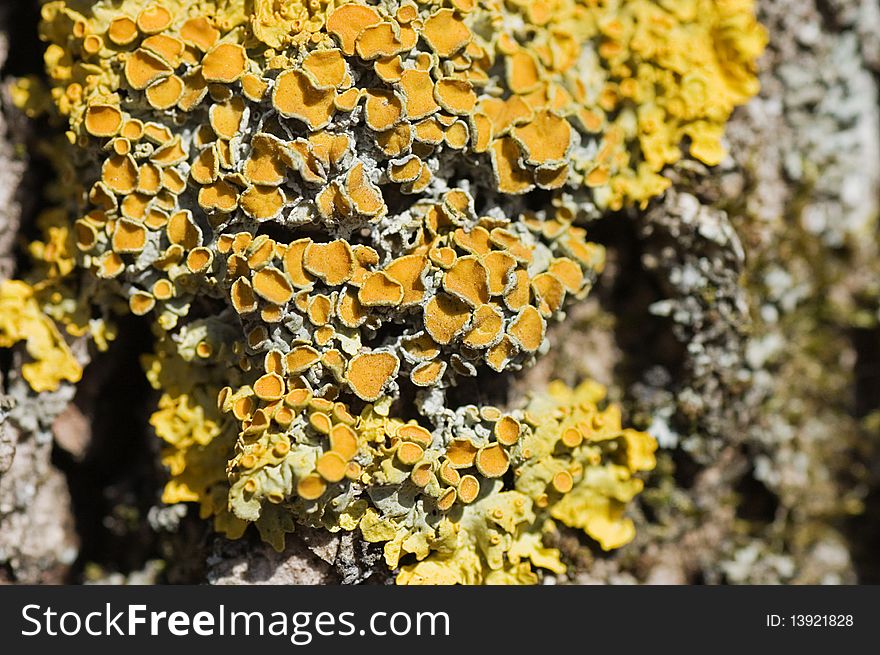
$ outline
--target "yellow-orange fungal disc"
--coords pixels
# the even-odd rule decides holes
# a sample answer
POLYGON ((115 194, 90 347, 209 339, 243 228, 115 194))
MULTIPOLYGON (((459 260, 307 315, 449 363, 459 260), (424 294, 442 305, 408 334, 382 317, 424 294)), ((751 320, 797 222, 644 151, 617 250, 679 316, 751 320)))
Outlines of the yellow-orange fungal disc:
POLYGON ((489 253, 482 258, 482 262, 487 269, 489 290, 490 295, 495 296, 502 295, 507 288, 510 280, 510 275, 516 266, 517 262, 512 256, 505 252, 501 251, 494 251, 489 253))
POLYGON ((550 190, 562 188, 568 179, 569 173, 569 165, 566 163, 555 167, 542 167, 537 169, 535 175, 536 184, 541 188, 550 190))
POLYGON ((115 155, 106 159, 102 166, 102 173, 101 177, 102 181, 107 188, 121 195, 125 195, 134 191, 136 187, 139 172, 134 158, 130 155, 123 156, 115 155))
POLYGON ((404 289, 402 285, 383 271, 367 274, 357 296, 359 303, 365 307, 388 306, 398 306, 404 298, 404 289))
POLYGON ((531 295, 530 288, 530 281, 527 271, 523 269, 516 269, 513 275, 513 284, 504 295, 504 302, 507 307, 515 312, 525 307, 529 303, 531 295))
POLYGON ((139 222, 143 222, 146 213, 146 209, 151 200, 150 196, 139 193, 134 193, 124 197, 120 207, 121 213, 123 217, 139 222))
POLYGON ((162 171, 162 188, 175 196, 181 194, 186 187, 186 182, 181 173, 173 169, 164 168, 162 171))
POLYGON ((329 451, 320 456, 316 463, 316 470, 321 477, 328 482, 333 483, 339 482, 345 477, 347 466, 347 460, 334 451, 329 451))
POLYGON ((363 400, 370 402, 377 400, 381 395, 384 389, 397 373, 399 368, 399 360, 392 352, 379 351, 357 354, 349 363, 347 374, 348 385, 355 394, 363 400))
POLYGON ((475 464, 479 472, 484 476, 490 478, 495 478, 503 476, 509 468, 510 458, 505 449, 496 444, 484 447, 479 450, 475 457, 475 464))
POLYGON ((127 82, 134 90, 143 90, 153 82, 172 73, 172 68, 159 57, 146 49, 139 48, 128 56, 125 61, 124 74, 127 82))
POLYGON ((333 417, 335 421, 351 426, 355 425, 357 422, 357 418, 352 414, 344 403, 336 402, 333 408, 333 417))
POLYGON ((276 109, 286 118, 296 118, 306 123, 311 130, 318 130, 329 124, 335 110, 334 104, 335 90, 319 90, 314 87, 306 74, 299 70, 286 70, 276 80, 272 95, 272 102, 276 109))
POLYGON ((237 420, 241 421, 251 417, 256 408, 256 402, 253 397, 247 396, 237 398, 233 403, 232 408, 233 415, 237 420))
POLYGON ((286 202, 286 196, 280 188, 272 186, 252 186, 245 190, 239 198, 240 207, 247 215, 259 221, 266 221, 278 216, 285 206, 286 202))
POLYGON ((562 283, 554 276, 548 273, 541 273, 533 278, 531 282, 535 297, 539 304, 539 309, 542 315, 548 318, 561 308, 565 295, 565 289, 562 283))
POLYGON ((344 91, 337 93, 334 98, 334 106, 338 111, 345 112, 350 112, 354 110, 363 94, 362 90, 357 88, 351 88, 344 91))
POLYGON ((305 372, 320 361, 321 357, 317 350, 309 346, 298 346, 290 351, 285 358, 285 362, 287 365, 287 372, 292 374, 305 372))
POLYGON ((344 293, 340 294, 338 306, 336 313, 338 320, 345 326, 351 328, 357 328, 367 319, 368 313, 358 299, 358 294, 357 289, 347 288, 344 293))
POLYGON ((457 487, 458 497, 464 504, 468 504, 474 501, 480 493, 480 484, 478 479, 474 476, 469 474, 462 477, 457 487))
POLYGON ((311 77, 314 87, 321 90, 336 88, 342 85, 345 80, 347 73, 345 61, 340 50, 336 49, 314 51, 307 55, 302 62, 302 67, 311 77))
POLYGON ((86 131, 90 134, 97 137, 111 137, 117 134, 123 125, 123 115, 117 106, 95 104, 88 107, 85 113, 84 124, 86 131))
POLYGON ((424 255, 419 254, 400 257, 392 261, 384 270, 388 277, 398 282, 404 291, 400 304, 405 307, 418 303, 422 301, 426 290, 422 282, 421 277, 427 263, 424 255))
POLYGON ((252 148, 249 158, 245 161, 244 174, 247 180, 256 185, 278 186, 284 182, 287 167, 282 154, 283 146, 275 138, 265 134, 259 133, 253 137, 251 144, 252 148))
POLYGON ((425 463, 418 464, 411 470, 410 477, 412 481, 417 487, 424 488, 430 483, 433 471, 430 463, 425 462, 425 463))
POLYGON ((179 136, 175 136, 171 141, 156 149, 150 157, 151 161, 162 166, 172 166, 181 163, 187 159, 187 152, 183 146, 179 136))
POLYGON ((366 174, 364 164, 358 161, 349 171, 345 180, 345 187, 346 195, 358 213, 370 217, 376 217, 386 209, 381 192, 366 174))
POLYGON ((456 115, 469 115, 474 109, 476 105, 476 94, 468 81, 451 78, 442 78, 436 84, 433 90, 435 99, 446 111, 456 115))
POLYGON ((435 99, 435 90, 434 82, 429 72, 415 69, 407 69, 401 72, 400 81, 400 87, 405 101, 406 115, 409 120, 414 121, 430 115, 438 111, 441 107, 435 99))
POLYGON ((504 446, 512 446, 516 444, 519 438, 521 431, 521 426, 518 420, 510 416, 502 416, 495 424, 493 429, 496 440, 504 446))
POLYGON ((83 51, 88 55, 94 55, 100 52, 104 45, 103 39, 99 35, 90 34, 85 37, 83 41, 83 51))
POLYGON ((115 154, 121 156, 125 156, 131 153, 132 144, 131 144, 130 140, 123 138, 116 138, 111 141, 112 150, 115 154))
POLYGON ((374 8, 355 3, 341 5, 327 16, 326 29, 338 39, 342 50, 345 54, 351 56, 355 51, 355 45, 357 38, 364 29, 381 21, 380 16, 374 8))
POLYGON ((143 125, 143 136, 149 141, 157 145, 162 145, 168 143, 172 138, 171 130, 166 126, 153 122, 149 122, 143 125))
MULTIPOLYGON (((332 428, 332 421, 328 415, 321 411, 315 411, 310 414, 309 421, 310 426, 316 431, 321 434, 329 434, 332 428)), ((313 398, 310 402, 313 404, 315 400, 321 400, 313 398)))
POLYGON ((431 362, 424 362, 414 367, 409 377, 414 384, 421 387, 431 387, 436 386, 446 370, 446 362, 440 361, 435 361, 431 362))
POLYGON ((284 373, 284 366, 283 355, 278 349, 273 349, 266 353, 264 360, 264 369, 268 373, 274 373, 280 375, 284 373))
MULTIPOLYGON (((347 359, 338 349, 331 349, 326 351, 322 354, 321 363, 326 367, 330 369, 337 381, 344 382, 345 378, 345 368, 347 363, 347 359)), ((315 343, 322 347, 327 345, 334 332, 332 326, 324 326, 315 331, 315 343), (330 334, 330 338, 325 339, 320 336, 326 329, 330 334)))
POLYGON ((396 452, 396 456, 401 463, 407 466, 411 466, 420 460, 424 454, 424 450, 419 444, 408 442, 404 442, 398 445, 396 452))
POLYGON ((500 310, 493 305, 485 304, 480 306, 474 311, 470 329, 464 336, 463 343, 468 346, 475 349, 486 348, 498 342, 503 334, 504 318, 500 310))
POLYGON ((420 335, 409 337, 404 337, 402 344, 406 352, 412 357, 417 360, 432 360, 440 354, 440 349, 437 343, 427 334, 418 334, 420 335))
POLYGON ((240 278, 233 283, 230 292, 230 297, 233 307, 238 314, 245 314, 256 310, 257 306, 256 300, 250 282, 244 278, 240 278))
POLYGON ((180 39, 166 34, 157 34, 147 37, 141 44, 141 46, 157 54, 174 68, 179 67, 181 56, 185 50, 185 45, 180 39))
POLYGON ((505 59, 506 65, 506 76, 508 85, 515 94, 524 94, 534 90, 541 84, 542 75, 539 64, 533 55, 526 49, 518 49, 505 59))
POLYGON ((362 468, 359 463, 354 461, 350 461, 347 466, 346 473, 346 478, 350 480, 359 480, 362 475, 362 468))
POLYGON ((512 131, 513 136, 523 147, 526 155, 525 162, 532 165, 544 165, 550 163, 559 163, 565 161, 571 141, 571 127, 567 120, 545 110, 536 114, 533 120, 524 125, 514 127, 512 131))
POLYGON ((283 378, 276 373, 267 373, 259 378, 254 384, 254 392, 259 399, 266 401, 280 400, 285 395, 285 384, 283 378))
POLYGON ((343 459, 347 461, 354 457, 358 451, 358 440, 357 435, 353 429, 348 425, 342 424, 335 424, 331 430, 330 435, 330 446, 332 451, 338 453, 343 459))
POLYGON ((136 189, 138 193, 150 196, 154 196, 160 192, 162 184, 162 171, 160 167, 149 162, 142 165, 139 170, 138 180, 136 189))
POLYGON ((375 72, 384 82, 389 83, 397 82, 400 80, 404 70, 402 64, 401 58, 398 54, 391 57, 381 58, 375 61, 373 67, 375 72))
POLYGON ((396 157, 406 152, 413 145, 413 130, 409 122, 401 122, 392 129, 376 135, 376 144, 388 157, 396 157))
POLYGON ((520 151, 515 141, 510 136, 494 140, 490 148, 491 159, 499 190, 504 193, 514 194, 521 194, 530 190, 533 186, 533 175, 520 164, 520 151))
POLYGON ((327 398, 319 397, 313 397, 309 402, 309 406, 316 411, 328 414, 329 419, 329 414, 335 412, 336 405, 333 401, 327 398))
POLYGON ((327 324, 332 317, 332 301, 327 295, 317 295, 312 297, 308 305, 307 311, 310 321, 317 326, 323 326, 327 324))
POLYGON ((229 141, 236 136, 239 132, 245 108, 245 104, 241 97, 233 97, 226 101, 212 105, 209 111, 209 118, 211 127, 218 136, 229 141))
POLYGON ((149 293, 139 291, 134 293, 129 299, 129 306, 133 314, 138 316, 142 316, 150 312, 155 305, 155 298, 149 293))
POLYGON ((460 482, 462 477, 459 473, 453 466, 451 461, 447 459, 441 465, 439 471, 439 476, 442 481, 447 484, 456 487, 460 482))
POLYGON ((184 83, 184 90, 178 103, 178 107, 185 112, 193 111, 204 99, 207 94, 207 82, 203 76, 200 68, 191 70, 183 75, 182 79, 184 83))
POLYGON ((156 109, 163 110, 169 109, 177 104, 184 90, 184 84, 182 80, 175 75, 171 75, 152 84, 145 90, 147 100, 152 107, 156 109))
POLYGON ((430 336, 438 343, 444 345, 451 343, 461 332, 470 319, 471 311, 467 304, 452 296, 442 293, 438 293, 429 300, 424 309, 424 318, 425 328, 430 336))
POLYGON ((485 228, 478 226, 469 232, 461 228, 456 229, 453 234, 453 240, 455 245, 471 254, 480 255, 484 255, 489 253, 492 247, 490 240, 490 234, 485 228))
POLYGON ((429 252, 429 257, 434 264, 443 269, 448 269, 452 267, 457 259, 457 255, 454 249, 449 247, 433 247, 429 252))
POLYGON ((264 299, 277 305, 282 305, 289 301, 293 294, 292 286, 282 271, 272 266, 268 266, 257 271, 252 278, 252 284, 255 292, 264 299))
POLYGON ((327 488, 325 481, 318 475, 313 474, 304 477, 298 481, 296 489, 297 495, 305 500, 315 500, 319 498, 323 495, 327 488))
POLYGON ((224 180, 219 180, 200 188, 198 195, 198 204, 206 211, 216 211, 224 213, 228 213, 233 211, 238 208, 238 194, 235 188, 230 184, 224 180))
POLYGON ((208 51, 216 42, 220 36, 220 32, 211 23, 205 16, 198 16, 189 19, 183 24, 180 31, 180 35, 187 43, 191 44, 202 51, 208 51))
POLYGON ((257 75, 250 73, 245 73, 240 80, 242 91, 246 98, 254 102, 261 102, 265 96, 269 86, 267 82, 257 75))
POLYGON ((365 112, 365 120, 368 127, 377 132, 383 132, 392 128, 403 117, 403 106, 400 100, 392 91, 380 89, 368 89, 366 93, 365 112))
POLYGON ((355 259, 355 266, 352 274, 351 283, 356 286, 360 286, 370 272, 370 268, 375 267, 379 261, 379 255, 373 248, 359 244, 352 248, 355 259))
POLYGON ((406 52, 416 45, 417 36, 414 31, 402 27, 397 35, 391 22, 384 21, 364 28, 358 35, 355 42, 355 51, 360 58, 368 61, 392 56, 406 52))
POLYGON ((491 121, 484 113, 476 113, 469 116, 470 132, 472 141, 471 146, 476 153, 482 153, 487 152, 489 147, 493 140, 494 134, 494 129, 491 121))
POLYGON ((431 446, 432 438, 431 433, 425 428, 413 423, 399 426, 396 433, 401 440, 413 442, 425 447, 431 446))
POLYGON ((419 142, 430 145, 438 145, 443 142, 444 136, 444 131, 440 124, 433 118, 428 118, 415 124, 415 137, 419 142))
POLYGON ((348 242, 342 239, 338 239, 327 243, 311 242, 306 246, 303 257, 303 266, 305 270, 319 278, 326 284, 330 286, 338 286, 349 280, 354 270, 354 254, 348 242))
POLYGON ((449 57, 466 46, 471 39, 471 33, 467 26, 457 17, 452 9, 440 9, 429 17, 424 23, 422 35, 439 57, 449 57))
POLYGON ((92 248, 97 243, 97 228, 81 219, 74 223, 74 233, 77 246, 81 251, 86 251, 92 248))
POLYGON ((190 250, 200 245, 202 237, 201 231, 193 220, 191 212, 187 210, 177 212, 169 218, 166 229, 166 233, 169 240, 172 244, 180 244, 185 250, 190 250))
POLYGON ((415 155, 411 155, 398 163, 394 161, 389 163, 389 176, 392 181, 396 183, 402 183, 415 181, 421 175, 422 164, 421 160, 415 155))
POLYGON ((568 258, 557 258, 552 261, 548 268, 548 273, 552 275, 561 282, 568 293, 577 293, 581 290, 584 280, 583 272, 580 266, 574 261, 568 258))
POLYGON ((527 352, 532 352, 536 351, 543 341, 545 326, 545 322, 538 310, 531 306, 527 306, 520 311, 518 315, 511 323, 508 330, 508 334, 515 339, 518 344, 527 352))
POLYGON ((574 483, 571 473, 567 471, 560 471, 553 476, 551 483, 555 491, 564 494, 572 490, 574 483))
POLYGON ((464 149, 467 145, 469 141, 469 130, 465 122, 460 121, 456 121, 444 132, 444 141, 452 148, 458 150, 464 149))
POLYGON ((443 493, 437 500, 437 506, 440 511, 448 511, 453 505, 457 497, 456 489, 450 488, 443 493))
POLYGON ((415 194, 420 193, 425 190, 433 178, 433 175, 427 165, 423 162, 421 166, 419 177, 413 182, 402 184, 401 191, 406 194, 415 194))
POLYGON ((112 242, 113 250, 118 253, 136 253, 142 251, 146 243, 147 235, 146 229, 141 225, 127 220, 119 220, 113 233, 112 242))
POLYGON ((147 7, 140 12, 137 17, 136 24, 139 30, 145 34, 155 34, 161 32, 170 26, 172 18, 171 14, 165 7, 155 4, 147 7))
POLYGON ((445 454, 450 466, 456 469, 468 468, 474 464, 478 449, 469 439, 454 439, 448 446, 445 454))
POLYGON ((583 434, 581 430, 570 426, 563 431, 560 437, 560 441, 568 448, 575 448, 581 444, 583 440, 583 434))
POLYGON ((124 16, 119 16, 111 20, 108 28, 107 35, 110 41, 116 45, 123 46, 131 44, 138 36, 138 30, 135 21, 128 17, 124 16))
POLYGON ((174 296, 174 286, 168 279, 161 279, 155 282, 151 291, 153 296, 158 300, 168 300, 174 296))
POLYGON ((220 43, 207 52, 202 61, 202 75, 207 82, 214 82, 228 84, 235 82, 246 72, 248 60, 245 49, 241 45, 234 43, 220 43))
POLYGON ((468 255, 457 259, 455 263, 445 274, 443 278, 443 288, 454 296, 474 307, 486 304, 489 300, 488 274, 484 265, 476 256, 468 255))

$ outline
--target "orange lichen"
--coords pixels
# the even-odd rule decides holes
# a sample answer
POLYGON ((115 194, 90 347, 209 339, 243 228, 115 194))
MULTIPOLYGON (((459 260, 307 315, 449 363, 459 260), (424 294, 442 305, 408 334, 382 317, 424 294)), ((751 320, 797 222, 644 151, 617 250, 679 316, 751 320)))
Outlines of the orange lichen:
POLYGON ((602 394, 589 385, 571 391, 553 387, 527 410, 448 406, 459 394, 446 394, 464 376, 491 395, 499 385, 482 382, 533 364, 545 345, 548 324, 587 294, 605 261, 581 226, 606 210, 647 203, 672 183, 663 171, 687 155, 712 165, 722 160, 723 121, 756 90, 753 63, 765 39, 748 2, 701 3, 697 12, 645 0, 613 2, 399 3, 208 2, 129 0, 76 4, 60 0, 42 6, 47 66, 59 115, 70 121, 71 181, 82 175, 70 221, 42 252, 63 252, 63 275, 93 276, 80 295, 108 315, 116 296, 154 324, 160 343, 149 378, 163 396, 152 423, 166 444, 172 473, 165 498, 199 501, 221 531, 239 537, 250 522, 277 548, 296 521, 360 531, 366 540, 385 542, 385 558, 403 582, 535 582, 538 568, 560 574, 565 566, 539 539, 550 518, 582 529, 604 548, 617 547, 633 535, 622 508, 641 488, 635 472, 653 467, 653 443, 643 434, 621 429, 618 410, 598 408, 602 394), (373 500, 371 488, 405 485, 415 497, 407 512, 373 500), (394 418, 410 384, 419 387, 412 424, 394 418), (202 314, 222 302, 232 311, 202 314))
POLYGON ((389 382, 396 375, 400 363, 397 357, 391 352, 376 351, 369 353, 362 353, 355 356, 349 363, 347 374, 348 385, 359 398, 368 401, 375 401, 380 397, 383 390, 389 382))

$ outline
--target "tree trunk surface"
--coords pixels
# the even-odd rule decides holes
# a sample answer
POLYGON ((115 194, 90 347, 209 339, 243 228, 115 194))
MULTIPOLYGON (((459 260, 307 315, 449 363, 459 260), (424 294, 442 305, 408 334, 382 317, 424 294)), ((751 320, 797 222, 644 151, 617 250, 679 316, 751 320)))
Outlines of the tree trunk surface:
MULTIPOLYGON (((880 263, 878 233, 880 206, 880 2, 876 0, 759 0, 759 16, 771 39, 760 65, 761 93, 734 114, 726 133, 730 156, 716 169, 689 162, 674 167, 672 189, 646 209, 612 215, 589 227, 591 237, 608 247, 609 263, 592 295, 549 332, 551 351, 534 367, 510 380, 509 399, 558 377, 570 383, 589 376, 607 385, 628 415, 647 423, 660 445, 658 463, 632 513, 638 537, 610 555, 592 550, 572 531, 559 531, 554 543, 573 565, 560 583, 880 583, 880 263)), ((149 346, 149 329, 133 320, 106 354, 90 354, 84 344, 71 344, 81 362, 93 358, 80 385, 64 384, 57 392, 34 395, 20 375, 23 353, 15 349, 0 356, 0 581, 15 583, 100 582, 209 582, 213 584, 326 584, 391 581, 377 550, 354 537, 298 528, 280 554, 250 535, 233 543, 215 535, 190 507, 161 505, 159 497, 165 474, 158 462, 159 444, 146 422, 154 399, 137 362, 149 346)), ((33 147, 35 127, 10 102, 14 80, 41 69, 34 7, 0 8, 2 107, 0 114, 0 280, 14 276, 26 262, 22 248, 33 227, 45 172, 33 147)))

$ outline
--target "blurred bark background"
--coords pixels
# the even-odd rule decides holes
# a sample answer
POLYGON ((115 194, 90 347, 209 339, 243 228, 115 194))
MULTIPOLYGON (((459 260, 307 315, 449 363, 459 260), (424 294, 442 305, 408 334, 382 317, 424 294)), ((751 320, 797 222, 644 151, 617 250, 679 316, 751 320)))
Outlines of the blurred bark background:
MULTIPOLYGON (((880 0, 758 0, 760 17, 770 32, 770 46, 761 61, 761 95, 737 112, 726 131, 730 157, 715 170, 687 161, 670 170, 674 189, 646 210, 622 212, 587 226, 592 239, 607 245, 610 264, 590 298, 550 333, 551 351, 535 368, 510 380, 510 401, 556 377, 573 383, 587 375, 607 384, 635 423, 651 430, 661 444, 660 459, 633 514, 639 533, 632 545, 604 554, 573 532, 558 532, 553 539, 568 559, 572 583, 880 583, 880 261, 877 232, 880 203, 880 0)), ((299 529, 281 555, 251 536, 234 543, 218 537, 185 506, 165 507, 158 501, 164 476, 147 420, 154 397, 140 371, 138 356, 151 348, 148 325, 134 318, 120 326, 120 337, 105 354, 90 354, 83 344, 72 344, 79 358, 92 360, 80 385, 35 397, 20 376, 21 351, 0 351, 0 581, 18 583, 69 582, 209 582, 223 584, 388 582, 375 550, 355 538, 299 529)), ((34 145, 40 128, 12 107, 10 92, 14 80, 42 71, 36 2, 4 0, 0 8, 0 280, 12 276, 26 264, 23 246, 32 235, 48 170, 34 145)))

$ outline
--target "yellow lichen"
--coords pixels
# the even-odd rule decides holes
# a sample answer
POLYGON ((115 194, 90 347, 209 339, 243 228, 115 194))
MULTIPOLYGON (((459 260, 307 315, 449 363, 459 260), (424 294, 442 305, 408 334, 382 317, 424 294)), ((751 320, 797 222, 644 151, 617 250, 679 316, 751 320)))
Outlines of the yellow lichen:
POLYGON ((0 348, 11 348, 22 341, 29 360, 22 364, 22 375, 35 392, 58 390, 62 381, 77 383, 82 377, 82 369, 52 319, 43 312, 31 287, 22 281, 8 280, 0 282, 0 348))
POLYGON ((580 225, 603 211, 651 201, 670 185, 664 172, 687 155, 711 165, 721 162, 724 124, 733 109, 756 92, 754 62, 766 39, 750 2, 611 0, 600 2, 410 3, 146 0, 50 1, 41 8, 52 101, 68 126, 70 205, 30 250, 60 300, 40 304, 21 283, 4 283, 2 299, 17 308, 0 313, 4 348, 23 340, 35 361, 24 374, 36 389, 78 378, 78 368, 45 309, 71 333, 86 333, 92 306, 127 310, 154 319, 158 351, 146 363, 151 384, 163 393, 151 422, 167 446, 162 458, 171 471, 165 502, 194 501, 232 538, 253 521, 265 540, 280 549, 296 522, 361 532, 366 540, 379 542, 400 583, 533 583, 541 570, 562 574, 559 552, 543 546, 542 535, 554 520, 582 529, 604 549, 619 547, 633 537, 625 507, 642 488, 636 473, 652 469, 655 443, 647 434, 621 428, 618 408, 599 408, 605 392, 590 382, 572 390, 555 383, 523 408, 447 407, 444 390, 462 377, 482 379, 531 365, 547 345, 548 325, 586 295, 603 267, 604 252, 580 225), (416 423, 394 419, 409 384, 427 395, 416 423), (202 296, 227 305, 217 316, 194 318, 189 309, 202 296), (407 512, 392 494, 411 493, 407 512), (392 492, 389 500, 371 494, 377 487, 392 492), (532 208, 535 188, 547 202, 532 208))

